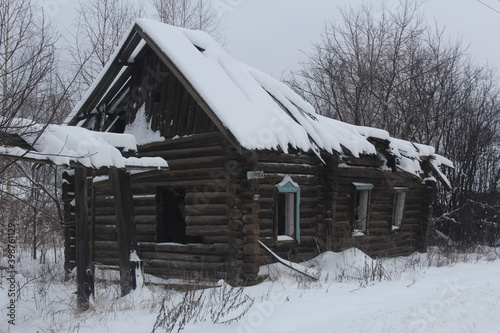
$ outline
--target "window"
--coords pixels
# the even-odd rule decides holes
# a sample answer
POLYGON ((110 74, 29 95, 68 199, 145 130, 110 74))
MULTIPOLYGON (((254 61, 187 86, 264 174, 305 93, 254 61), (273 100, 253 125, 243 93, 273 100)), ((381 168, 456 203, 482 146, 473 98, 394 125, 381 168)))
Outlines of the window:
POLYGON ((290 176, 286 175, 283 180, 283 181, 276 185, 278 192, 275 201, 275 228, 276 240, 280 241, 283 240, 295 240, 300 244, 300 187, 292 180, 290 176))
POLYGON ((408 190, 408 188, 402 187, 396 187, 394 188, 395 194, 394 201, 393 214, 392 231, 398 230, 401 229, 403 216, 406 197, 406 194, 408 190))
POLYGON ((174 189, 170 188, 159 188, 157 195, 157 242, 172 242, 185 244, 188 243, 197 243, 201 242, 200 237, 187 236, 186 232, 185 211, 185 197, 186 193, 185 189, 178 188, 174 189))
POLYGON ((368 232, 368 228, 369 206, 371 189, 373 188, 373 184, 359 183, 353 183, 355 190, 353 208, 354 208, 353 221, 353 235, 358 236, 366 235, 368 232))

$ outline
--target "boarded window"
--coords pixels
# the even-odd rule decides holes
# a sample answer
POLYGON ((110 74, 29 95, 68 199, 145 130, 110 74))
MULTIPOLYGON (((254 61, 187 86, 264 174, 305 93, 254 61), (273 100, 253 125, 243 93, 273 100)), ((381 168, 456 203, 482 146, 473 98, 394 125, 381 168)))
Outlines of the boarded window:
POLYGON ((285 176, 284 180, 280 184, 276 185, 278 191, 275 197, 275 232, 277 241, 290 240, 295 240, 300 243, 300 189, 298 185, 293 182, 289 176, 285 176))

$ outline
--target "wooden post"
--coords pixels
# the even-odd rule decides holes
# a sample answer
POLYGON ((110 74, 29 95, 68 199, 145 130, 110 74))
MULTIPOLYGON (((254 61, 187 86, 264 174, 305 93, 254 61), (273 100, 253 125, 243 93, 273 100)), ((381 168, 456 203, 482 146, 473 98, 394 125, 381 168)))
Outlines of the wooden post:
POLYGON ((93 171, 91 182, 90 191, 91 189, 90 198, 90 215, 89 213, 90 219, 89 223, 90 225, 90 237, 89 241, 90 257, 90 263, 91 263, 89 268, 92 276, 95 276, 95 265, 96 261, 95 248, 95 224, 96 218, 95 214, 96 198, 94 191, 93 182, 94 177, 95 179, 95 171, 93 171))
POLYGON ((118 242, 118 249, 120 276, 121 296, 127 295, 132 289, 136 289, 137 285, 136 276, 136 269, 142 269, 143 265, 136 255, 131 258, 131 254, 137 250, 137 243, 135 222, 133 198, 130 174, 126 170, 114 169, 110 171, 110 179, 112 183, 115 200, 116 226, 118 242))
POLYGON ((84 168, 75 168, 75 185, 76 217, 76 255, 77 277, 77 303, 78 309, 84 311, 89 308, 89 296, 94 290, 93 278, 89 269, 90 260, 89 237, 88 209, 87 180, 87 170, 84 168))

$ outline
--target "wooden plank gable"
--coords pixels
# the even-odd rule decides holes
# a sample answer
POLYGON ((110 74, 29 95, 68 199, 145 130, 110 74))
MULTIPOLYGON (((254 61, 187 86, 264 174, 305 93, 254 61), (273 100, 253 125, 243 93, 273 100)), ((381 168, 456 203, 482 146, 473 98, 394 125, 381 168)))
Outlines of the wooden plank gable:
POLYGON ((74 117, 69 121, 68 125, 75 125, 80 124, 85 127, 100 131, 123 132, 126 125, 132 123, 141 105, 145 105, 146 115, 153 131, 159 131, 163 137, 168 138, 218 130, 222 132, 225 136, 238 151, 243 150, 238 142, 211 109, 182 73, 158 47, 155 42, 136 25, 106 71, 82 104, 74 117), (127 61, 134 52, 137 52, 133 64, 127 61), (141 40, 147 42, 138 53, 141 40))

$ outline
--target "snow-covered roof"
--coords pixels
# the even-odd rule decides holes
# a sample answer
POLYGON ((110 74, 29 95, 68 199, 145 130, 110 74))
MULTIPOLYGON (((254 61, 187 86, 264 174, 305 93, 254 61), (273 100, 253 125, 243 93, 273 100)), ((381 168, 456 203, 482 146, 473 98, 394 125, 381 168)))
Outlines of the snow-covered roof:
MULTIPOLYGON (((164 59, 168 59, 179 71, 222 124, 221 130, 227 130, 237 141, 241 147, 251 150, 280 150, 286 153, 291 148, 307 151, 347 153, 356 157, 377 154, 375 146, 368 140, 370 137, 387 140, 395 157, 399 162, 399 169, 419 176, 423 174, 419 163, 424 157, 434 163, 438 171, 441 164, 452 166, 450 161, 436 154, 433 148, 391 138, 388 132, 378 129, 351 125, 317 114, 313 107, 285 84, 232 58, 211 36, 204 32, 175 27, 148 19, 138 19, 130 32, 137 31, 147 43, 152 43, 164 59)), ((72 121, 81 111, 82 104, 86 101, 104 75, 120 56, 118 51, 103 71, 102 75, 89 90, 81 103, 76 106, 66 122, 72 121)), ((136 48, 142 48, 145 44, 142 40, 136 48)), ((132 55, 128 62, 135 61, 132 55)), ((125 45, 125 38, 120 49, 125 45)), ((137 50, 131 54, 138 54, 137 50)))
POLYGON ((4 129, 6 134, 18 136, 28 144, 30 148, 15 146, 0 146, 0 155, 43 162, 48 161, 56 165, 81 165, 88 168, 98 169, 103 167, 136 169, 153 168, 168 168, 167 162, 159 157, 144 158, 124 157, 121 152, 132 153, 138 151, 134 136, 129 134, 106 133, 92 131, 79 127, 53 124, 47 125, 38 124, 26 119, 18 119, 11 120, 8 128, 4 129))

